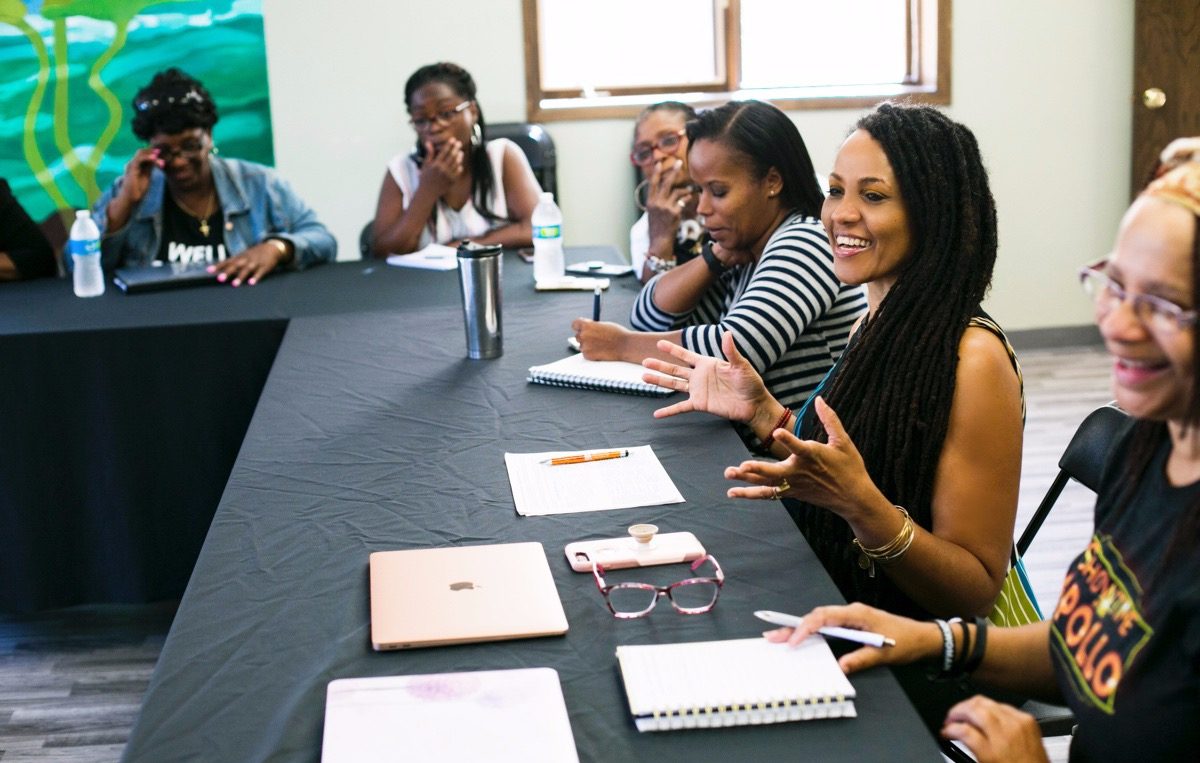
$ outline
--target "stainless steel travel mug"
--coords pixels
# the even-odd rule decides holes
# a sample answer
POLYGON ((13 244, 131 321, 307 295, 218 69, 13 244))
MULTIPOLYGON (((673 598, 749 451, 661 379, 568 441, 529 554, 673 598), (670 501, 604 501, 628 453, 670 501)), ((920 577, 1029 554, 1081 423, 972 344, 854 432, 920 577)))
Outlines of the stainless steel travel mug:
POLYGON ((472 359, 487 359, 499 357, 503 352, 501 315, 502 311, 502 248, 498 246, 479 246, 466 241, 457 249, 459 280, 463 306, 467 349, 468 357, 472 359))

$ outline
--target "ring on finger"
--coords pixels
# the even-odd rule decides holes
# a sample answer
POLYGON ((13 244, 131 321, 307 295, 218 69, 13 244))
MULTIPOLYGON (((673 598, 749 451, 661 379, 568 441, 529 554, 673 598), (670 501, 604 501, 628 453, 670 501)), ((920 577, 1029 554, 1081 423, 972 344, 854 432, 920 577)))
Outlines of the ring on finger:
POLYGON ((773 488, 773 499, 777 500, 781 500, 783 494, 789 491, 791 487, 786 478, 781 481, 781 483, 773 488))
POLYGON ((687 199, 679 199, 677 203, 678 203, 678 206, 682 208, 686 206, 687 202, 687 199))

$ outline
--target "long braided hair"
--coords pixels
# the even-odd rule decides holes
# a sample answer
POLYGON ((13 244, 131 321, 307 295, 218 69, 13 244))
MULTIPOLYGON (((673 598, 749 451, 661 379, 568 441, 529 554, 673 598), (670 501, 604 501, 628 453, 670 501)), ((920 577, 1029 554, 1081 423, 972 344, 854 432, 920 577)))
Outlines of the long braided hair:
MULTIPOLYGON (((890 163, 907 212, 912 248, 894 285, 850 345, 824 395, 860 451, 872 480, 891 501, 905 507, 918 525, 930 529, 934 481, 948 427, 955 386, 959 344, 967 325, 989 288, 997 249, 996 210, 975 136, 968 129, 930 106, 884 103, 856 124, 880 144, 890 163)), ((872 580, 858 565, 848 523, 819 506, 789 503, 789 510, 847 599, 864 601, 902 614, 926 615, 882 574, 872 580)), ((819 421, 814 417, 806 436, 819 441, 828 440, 819 421)))
POLYGON ((467 165, 471 174, 471 195, 474 207, 489 221, 503 220, 512 222, 511 218, 502 217, 494 213, 490 205, 490 200, 497 181, 494 175, 486 149, 487 131, 485 120, 476 96, 476 85, 470 74, 460 66, 449 62, 439 62, 421 67, 410 76, 405 85, 405 104, 411 110, 413 96, 417 90, 431 82, 440 82, 446 84, 461 98, 475 102, 477 114, 478 140, 473 140, 468 147, 467 165))

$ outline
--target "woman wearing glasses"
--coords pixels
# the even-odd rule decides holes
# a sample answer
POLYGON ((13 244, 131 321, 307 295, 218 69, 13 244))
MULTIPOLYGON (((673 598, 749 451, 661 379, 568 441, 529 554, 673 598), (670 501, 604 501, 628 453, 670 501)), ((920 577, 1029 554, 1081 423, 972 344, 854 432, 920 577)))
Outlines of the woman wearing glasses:
MULTIPOLYGON (((771 631, 770 640, 798 642, 821 626, 836 625, 882 632, 896 641, 894 648, 863 648, 840 658, 848 673, 876 665, 929 661, 951 674, 973 671, 979 681, 1070 705, 1078 724, 1071 742, 1070 760, 1194 760, 1200 744, 1200 531, 1200 339, 1196 327, 1200 290, 1200 156, 1198 152, 1159 176, 1130 207, 1121 223, 1112 255, 1080 272, 1085 288, 1095 301, 1095 318, 1113 362, 1113 386, 1117 404, 1137 420, 1131 431, 1113 446, 1097 497, 1093 537, 1067 572, 1060 598, 1048 621, 1017 628, 988 628, 985 620, 974 623, 916 622, 864 606, 822 607, 805 616, 802 629, 771 631)), ((952 708, 941 726, 942 737, 964 741, 981 761, 1046 760, 1035 719, 1009 706, 976 696, 952 708)))
POLYGON ((792 405, 802 404, 844 349, 851 326, 866 306, 861 288, 844 286, 836 276, 828 241, 817 218, 823 196, 802 138, 792 121, 776 107, 759 101, 744 101, 704 112, 687 124, 689 172, 697 187, 696 208, 713 243, 702 248, 701 256, 653 277, 640 293, 631 318, 632 331, 617 324, 578 319, 572 324, 585 358, 636 362, 660 354, 655 342, 666 338, 704 356, 721 357, 733 343, 763 377, 774 395, 792 405))
POLYGON ((697 115, 691 106, 674 100, 650 105, 637 117, 631 160, 643 177, 635 190, 635 201, 645 211, 630 229, 631 265, 643 284, 656 274, 688 261, 699 254, 703 232, 702 223, 697 219, 696 206, 698 199, 687 168, 687 147, 686 122, 697 115))
POLYGON ((205 264, 224 283, 253 285, 280 266, 299 268, 336 259, 336 241, 294 191, 268 167, 245 161, 217 157, 211 131, 218 119, 216 105, 202 83, 173 67, 159 73, 134 97, 133 133, 150 145, 137 151, 115 183, 96 204, 93 214, 102 234, 102 259, 105 267, 150 264, 155 261, 184 264, 205 264))
POLYGON ((476 86, 470 74, 455 64, 443 62, 424 66, 411 75, 405 86, 405 101, 418 142, 414 151, 396 156, 389 162, 379 195, 370 248, 376 257, 416 251, 431 243, 450 244, 469 238, 477 243, 519 247, 531 245, 531 218, 541 190, 522 150, 507 138, 487 142, 485 122, 476 98, 476 86))

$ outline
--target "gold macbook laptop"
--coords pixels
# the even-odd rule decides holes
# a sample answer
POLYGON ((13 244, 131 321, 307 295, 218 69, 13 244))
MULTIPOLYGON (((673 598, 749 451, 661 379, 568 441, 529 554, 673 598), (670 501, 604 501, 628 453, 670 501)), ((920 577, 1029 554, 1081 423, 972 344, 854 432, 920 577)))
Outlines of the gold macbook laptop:
POLYGON ((541 543, 533 542, 507 544, 417 549, 371 553, 370 560, 371 628, 373 648, 379 651, 565 634, 569 626, 541 543))

